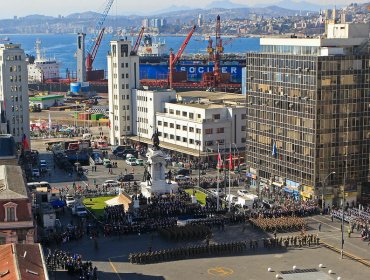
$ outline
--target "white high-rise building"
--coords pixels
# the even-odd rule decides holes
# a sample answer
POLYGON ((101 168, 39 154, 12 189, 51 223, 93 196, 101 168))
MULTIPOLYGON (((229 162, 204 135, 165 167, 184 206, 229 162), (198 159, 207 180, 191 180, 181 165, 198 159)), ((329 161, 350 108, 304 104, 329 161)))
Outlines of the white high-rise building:
POLYGON ((110 132, 110 142, 112 145, 116 145, 125 143, 128 136, 132 134, 132 108, 131 104, 132 94, 132 90, 137 88, 139 85, 139 57, 135 54, 131 54, 131 42, 127 40, 116 40, 111 42, 111 49, 108 58, 108 86, 109 108, 110 132))
POLYGON ((12 134, 16 142, 21 142, 23 134, 25 134, 29 142, 29 136, 30 132, 29 125, 29 105, 27 73, 27 65, 24 51, 19 44, 0 44, 0 104, 2 104, 2 109, 6 121, 7 133, 12 134))

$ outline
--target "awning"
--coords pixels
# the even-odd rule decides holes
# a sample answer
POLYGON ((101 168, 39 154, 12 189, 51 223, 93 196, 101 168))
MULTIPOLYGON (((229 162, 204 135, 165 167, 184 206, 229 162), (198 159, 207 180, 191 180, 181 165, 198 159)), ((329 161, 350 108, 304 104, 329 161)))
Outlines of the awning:
POLYGON ((278 187, 281 187, 285 184, 277 182, 273 182, 272 185, 274 185, 278 187))

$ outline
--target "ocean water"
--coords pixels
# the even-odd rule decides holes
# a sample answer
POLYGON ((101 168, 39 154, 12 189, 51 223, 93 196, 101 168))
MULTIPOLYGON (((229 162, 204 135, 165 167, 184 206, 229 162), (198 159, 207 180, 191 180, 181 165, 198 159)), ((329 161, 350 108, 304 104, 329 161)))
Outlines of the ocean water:
MULTIPOLYGON (((75 57, 77 36, 73 34, 20 34, 18 35, 0 35, 0 38, 9 37, 11 43, 20 44, 27 54, 35 55, 35 40, 40 39, 42 43, 42 48, 47 58, 54 58, 60 62, 61 76, 65 76, 66 69, 68 69, 72 72, 76 72, 76 61, 75 57)), ((225 53, 244 53, 250 51, 258 51, 260 47, 259 38, 236 38, 230 41, 226 38, 223 39, 228 43, 225 46, 225 53)), ((103 39, 94 64, 94 69, 107 69, 107 54, 110 48, 109 43, 112 38, 112 35, 105 35, 103 39)), ((193 36, 184 52, 188 54, 193 53, 206 53, 208 41, 204 40, 204 37, 197 36, 193 36)), ((159 36, 153 39, 165 41, 168 52, 171 47, 175 52, 177 52, 185 38, 186 37, 159 36)), ((135 43, 136 37, 132 38, 127 38, 135 43)), ((88 39, 85 45, 89 45, 88 39)))

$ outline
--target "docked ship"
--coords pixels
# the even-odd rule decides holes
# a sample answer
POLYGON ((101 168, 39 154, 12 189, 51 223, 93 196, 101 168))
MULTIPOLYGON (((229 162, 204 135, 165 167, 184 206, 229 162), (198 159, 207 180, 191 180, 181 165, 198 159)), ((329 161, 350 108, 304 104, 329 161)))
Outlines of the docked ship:
POLYGON ((35 48, 36 52, 36 57, 34 61, 30 60, 28 66, 27 65, 28 71, 28 79, 29 83, 41 83, 46 80, 53 79, 58 79, 60 75, 59 74, 59 63, 54 59, 49 59, 45 57, 45 54, 42 54, 41 44, 41 40, 36 40, 35 48))
MULTIPOLYGON (((139 47, 138 52, 140 59, 140 79, 166 79, 168 75, 169 55, 167 52, 166 43, 163 41, 153 41, 153 38, 149 35, 144 36, 143 44, 139 47)), ((175 68, 175 71, 180 72, 187 72, 187 81, 197 82, 202 80, 202 73, 213 72, 214 68, 214 63, 209 61, 208 54, 191 54, 187 55, 183 55, 180 59, 175 68)), ((237 83, 241 83, 242 75, 242 69, 246 64, 246 59, 245 55, 237 54, 229 54, 225 53, 222 55, 221 66, 221 73, 230 74, 230 82, 237 83)))

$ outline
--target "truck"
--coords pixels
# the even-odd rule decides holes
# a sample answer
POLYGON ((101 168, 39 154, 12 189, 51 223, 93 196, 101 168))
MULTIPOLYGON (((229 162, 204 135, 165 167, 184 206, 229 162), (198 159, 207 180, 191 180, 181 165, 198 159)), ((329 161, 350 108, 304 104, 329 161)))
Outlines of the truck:
POLYGON ((234 204, 242 207, 254 208, 253 207, 253 205, 255 201, 252 199, 246 197, 242 197, 238 196, 238 199, 236 203, 234 204))

